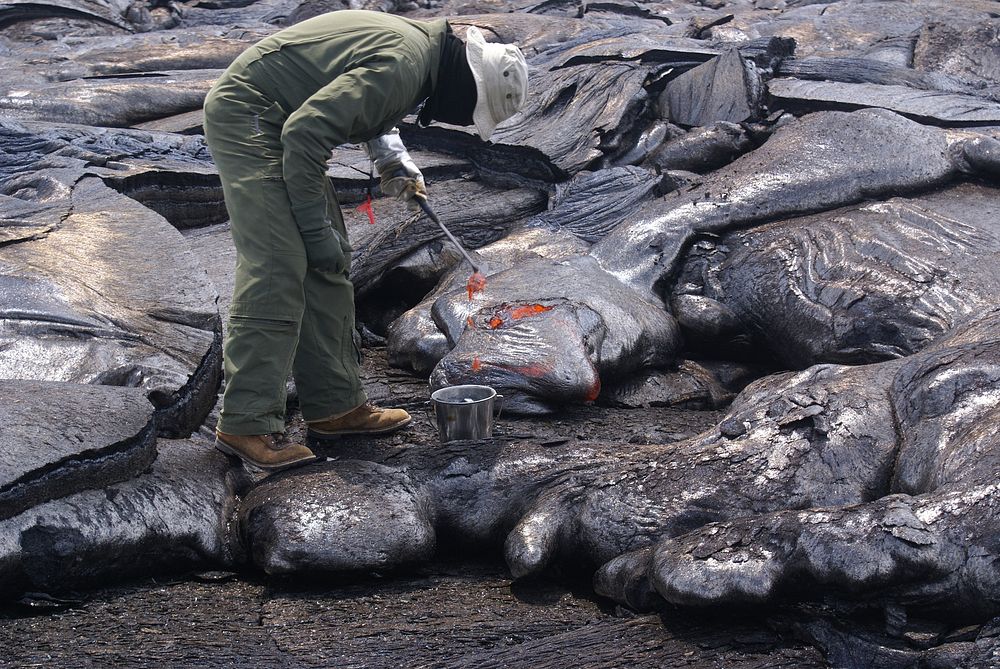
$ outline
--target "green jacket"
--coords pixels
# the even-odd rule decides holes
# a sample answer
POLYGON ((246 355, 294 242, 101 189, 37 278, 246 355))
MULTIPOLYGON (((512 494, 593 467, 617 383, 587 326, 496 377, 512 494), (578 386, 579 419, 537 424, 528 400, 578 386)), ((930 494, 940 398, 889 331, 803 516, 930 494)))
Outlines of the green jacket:
POLYGON ((228 71, 258 90, 265 98, 280 105, 287 116, 280 136, 283 147, 283 177, 298 227, 303 230, 320 228, 326 217, 324 190, 326 163, 335 145, 365 142, 386 133, 431 93, 436 85, 440 58, 449 27, 445 19, 421 22, 379 12, 346 10, 322 14, 271 35, 241 54, 228 71))

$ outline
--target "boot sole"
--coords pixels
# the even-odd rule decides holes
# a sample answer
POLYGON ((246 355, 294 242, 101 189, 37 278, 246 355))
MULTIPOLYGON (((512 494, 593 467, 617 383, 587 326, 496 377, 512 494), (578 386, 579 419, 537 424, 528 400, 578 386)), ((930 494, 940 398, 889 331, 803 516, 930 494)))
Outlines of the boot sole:
POLYGON ((268 465, 256 461, 247 457, 217 438, 215 442, 216 449, 227 455, 235 457, 243 462, 263 470, 270 472, 275 472, 310 463, 318 460, 318 456, 307 457, 285 463, 268 465))
POLYGON ((307 428, 307 436, 313 438, 323 441, 334 440, 342 436, 361 435, 382 435, 394 432, 406 426, 412 422, 412 416, 400 423, 390 427, 377 430, 360 430, 348 431, 326 432, 318 431, 312 428, 307 428))

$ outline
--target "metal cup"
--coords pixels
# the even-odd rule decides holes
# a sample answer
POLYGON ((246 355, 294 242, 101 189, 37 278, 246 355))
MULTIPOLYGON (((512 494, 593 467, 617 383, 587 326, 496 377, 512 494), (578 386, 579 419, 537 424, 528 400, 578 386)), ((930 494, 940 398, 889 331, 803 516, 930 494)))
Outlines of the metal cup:
POLYGON ((497 399, 504 399, 492 387, 480 385, 458 385, 439 389, 431 394, 431 403, 436 417, 440 440, 445 443, 452 441, 491 438, 494 418, 494 404, 497 399))

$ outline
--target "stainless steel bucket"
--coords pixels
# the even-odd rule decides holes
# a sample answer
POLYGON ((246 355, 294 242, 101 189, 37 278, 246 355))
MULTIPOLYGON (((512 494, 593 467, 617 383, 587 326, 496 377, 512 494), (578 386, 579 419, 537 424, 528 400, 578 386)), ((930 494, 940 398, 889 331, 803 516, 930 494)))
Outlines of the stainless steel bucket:
POLYGON ((444 442, 488 438, 492 436, 494 416, 494 405, 497 399, 504 399, 492 387, 480 385, 458 385, 439 389, 431 394, 431 403, 436 417, 440 439, 444 442))

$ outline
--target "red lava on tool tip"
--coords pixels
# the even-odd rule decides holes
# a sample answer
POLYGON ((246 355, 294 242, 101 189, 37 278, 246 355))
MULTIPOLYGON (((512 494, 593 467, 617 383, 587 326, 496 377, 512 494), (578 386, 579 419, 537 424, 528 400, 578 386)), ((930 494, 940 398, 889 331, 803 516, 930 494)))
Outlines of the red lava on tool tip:
POLYGON ((365 201, 360 206, 356 207, 356 210, 367 214, 369 220, 369 224, 374 225, 375 223, 375 219, 371 195, 368 194, 365 201))
POLYGON ((470 302, 474 294, 482 291, 486 285, 486 277, 477 271, 472 274, 467 281, 466 288, 468 295, 470 302))

